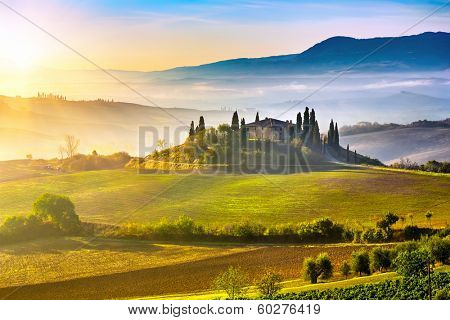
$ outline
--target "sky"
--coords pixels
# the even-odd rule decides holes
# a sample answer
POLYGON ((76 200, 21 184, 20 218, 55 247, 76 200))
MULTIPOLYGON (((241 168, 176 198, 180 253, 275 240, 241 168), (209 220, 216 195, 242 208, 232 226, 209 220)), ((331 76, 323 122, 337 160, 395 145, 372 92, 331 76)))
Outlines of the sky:
MULTIPOLYGON (((6 4, 100 66, 107 69, 142 71, 163 70, 179 66, 196 65, 238 57, 258 57, 302 52, 313 45, 330 37, 338 35, 365 38, 384 36, 397 36, 447 1, 356 1, 350 0, 338 1, 267 1, 263 0, 217 1, 204 0, 190 1, 124 1, 52 0, 48 1, 0 0, 0 71, 10 69, 26 72, 38 68, 86 70, 96 68, 1 4, 6 4)), ((410 30, 406 34, 416 34, 427 31, 450 31, 450 5, 448 5, 410 30)))

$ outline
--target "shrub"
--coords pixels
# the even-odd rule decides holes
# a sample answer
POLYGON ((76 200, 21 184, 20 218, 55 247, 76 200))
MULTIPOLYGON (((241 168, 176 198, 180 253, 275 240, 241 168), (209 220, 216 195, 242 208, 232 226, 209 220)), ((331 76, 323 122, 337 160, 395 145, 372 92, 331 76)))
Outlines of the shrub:
POLYGON ((444 288, 437 291, 434 297, 434 300, 450 300, 450 293, 448 288, 444 288))
POLYGON ((377 247, 379 248, 375 248, 371 251, 371 255, 372 269, 374 270, 381 271, 385 271, 389 269, 391 267, 392 261, 391 256, 392 258, 391 250, 384 248, 383 248, 377 247))
POLYGON ((361 234, 361 238, 363 242, 370 243, 379 243, 388 241, 391 237, 391 234, 388 234, 386 230, 378 228, 376 229, 371 228, 365 231, 361 234))
POLYGON ((263 297, 267 297, 270 298, 278 294, 282 287, 280 283, 282 279, 280 275, 275 273, 271 271, 266 271, 263 275, 261 279, 257 282, 257 286, 260 293, 263 297))
POLYGON ((341 266, 340 270, 342 275, 347 279, 348 275, 350 275, 351 271, 351 267, 349 263, 346 261, 345 260, 341 266))
POLYGON ((368 252, 364 250, 359 250, 361 251, 353 252, 352 255, 352 269, 355 273, 359 273, 360 277, 363 273, 369 275, 370 275, 371 271, 370 270, 370 258, 368 252))
POLYGON ((450 227, 446 227, 446 228, 439 230, 439 232, 437 233, 439 237, 444 238, 450 235, 450 227))
POLYGON ((393 263, 395 267, 397 273, 405 277, 422 276, 426 274, 431 260, 430 254, 422 248, 421 249, 410 251, 405 251, 399 252, 393 263))
POLYGON ((310 281, 314 284, 317 283, 318 278, 327 279, 331 278, 333 272, 333 268, 332 263, 330 259, 326 253, 321 253, 315 260, 311 257, 304 260, 303 266, 303 270, 305 279, 310 281))
POLYGON ((424 245, 427 248, 431 255, 431 260, 440 262, 443 264, 449 263, 448 262, 450 255, 450 239, 445 238, 445 239, 440 238, 436 236, 430 238, 425 240, 424 245))
POLYGON ((342 225, 334 223, 330 218, 322 218, 313 221, 310 223, 303 223, 298 225, 296 233, 301 241, 310 241, 319 242, 325 240, 337 240, 335 241, 343 240, 344 236, 345 230, 342 225))
POLYGON ((265 231, 265 227, 260 224, 249 222, 248 221, 241 223, 232 225, 230 229, 230 235, 248 240, 257 238, 263 236, 265 231))
POLYGON ((223 290, 227 293, 227 297, 232 300, 242 297, 245 292, 245 287, 249 285, 247 274, 243 272, 240 268, 236 268, 231 266, 228 270, 219 275, 214 281, 214 288, 219 290, 223 290))
POLYGON ((378 228, 386 230, 386 229, 390 229, 392 225, 394 225, 399 219, 400 218, 396 215, 390 212, 388 212, 383 218, 376 223, 376 224, 378 228))
POLYGON ((81 224, 78 215, 76 214, 74 205, 68 197, 46 193, 38 198, 33 205, 33 209, 36 215, 44 221, 49 221, 54 224, 65 233, 75 233, 81 230, 81 224))
POLYGON ((68 198, 49 194, 44 194, 35 201, 34 206, 34 213, 26 217, 20 216, 14 216, 6 218, 0 228, 0 241, 5 242, 9 242, 29 240, 38 238, 64 234, 78 234, 81 230, 81 222, 75 212, 73 204, 68 198))
POLYGON ((404 227, 404 231, 405 239, 408 240, 418 240, 422 237, 421 236, 427 235, 431 235, 433 232, 433 230, 429 228, 421 228, 417 226, 413 225, 412 225, 404 227))
POLYGON ((418 242, 416 241, 408 241, 397 244, 396 246, 392 253, 394 258, 399 252, 408 251, 408 252, 413 251, 419 249, 420 246, 418 242))

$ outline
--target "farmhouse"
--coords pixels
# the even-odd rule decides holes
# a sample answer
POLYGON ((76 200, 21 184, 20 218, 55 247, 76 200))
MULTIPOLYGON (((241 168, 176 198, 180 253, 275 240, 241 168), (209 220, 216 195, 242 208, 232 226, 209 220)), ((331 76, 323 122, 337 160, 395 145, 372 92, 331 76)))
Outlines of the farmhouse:
POLYGON ((295 125, 290 121, 283 121, 271 118, 265 118, 265 119, 251 123, 245 125, 247 131, 248 139, 280 141, 286 141, 289 137, 289 129, 295 125))

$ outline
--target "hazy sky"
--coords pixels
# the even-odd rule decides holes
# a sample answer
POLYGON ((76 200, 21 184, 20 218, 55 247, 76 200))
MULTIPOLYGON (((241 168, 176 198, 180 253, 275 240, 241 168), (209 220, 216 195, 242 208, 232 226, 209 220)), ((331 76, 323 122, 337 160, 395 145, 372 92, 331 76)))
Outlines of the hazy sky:
MULTIPOLYGON (((85 1, 80 0, 52 1, 1 0, 41 26, 49 32, 105 68, 142 71, 159 70, 185 65, 194 65, 237 57, 256 57, 300 52, 329 37, 339 35, 361 38, 398 35, 447 1, 266 1, 262 0, 234 1, 85 1)), ((25 71, 40 66, 59 69, 93 69, 94 67, 0 4, 0 69, 15 68, 25 71)), ((416 34, 426 31, 450 31, 450 5, 447 6, 411 30, 406 34, 416 34)))

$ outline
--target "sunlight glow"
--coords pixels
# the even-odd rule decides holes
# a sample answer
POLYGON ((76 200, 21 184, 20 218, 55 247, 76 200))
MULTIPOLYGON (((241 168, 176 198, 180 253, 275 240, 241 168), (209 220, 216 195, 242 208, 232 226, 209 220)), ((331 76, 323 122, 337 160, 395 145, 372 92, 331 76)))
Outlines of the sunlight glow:
POLYGON ((35 67, 38 61, 39 55, 37 50, 28 44, 21 42, 14 42, 4 49, 2 53, 3 58, 13 64, 10 67, 19 71, 24 72, 31 71, 32 68, 35 67))

